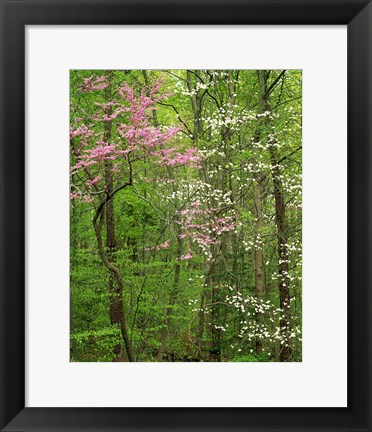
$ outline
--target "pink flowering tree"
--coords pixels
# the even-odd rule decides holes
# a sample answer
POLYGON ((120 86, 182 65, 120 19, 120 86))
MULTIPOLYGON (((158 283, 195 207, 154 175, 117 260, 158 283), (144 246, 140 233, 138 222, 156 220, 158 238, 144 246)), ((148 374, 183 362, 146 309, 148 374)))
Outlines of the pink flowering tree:
MULTIPOLYGON (((77 115, 72 114, 71 123, 70 138, 72 151, 75 162, 71 169, 71 200, 88 203, 93 209, 92 221, 101 260, 115 280, 117 288, 117 305, 119 312, 118 321, 129 361, 135 361, 135 354, 128 334, 127 323, 123 305, 124 282, 120 270, 113 261, 105 248, 102 233, 105 220, 105 211, 117 194, 127 188, 135 187, 137 181, 136 168, 141 166, 141 162, 145 161, 159 167, 167 167, 188 166, 194 168, 199 167, 199 159, 195 148, 186 148, 175 138, 180 128, 176 127, 162 128, 151 125, 151 114, 158 102, 166 98, 167 94, 161 94, 161 81, 157 80, 153 86, 136 93, 134 88, 123 82, 117 90, 120 100, 111 99, 102 103, 95 102, 94 114, 87 115, 83 110, 77 115), (108 134, 107 125, 111 126, 108 134)), ((80 87, 82 94, 107 90, 112 85, 106 76, 96 77, 92 76, 84 79, 80 87)), ((156 250, 169 247, 169 240, 152 248, 156 250)), ((72 106, 72 113, 76 112, 72 106)))
POLYGON ((231 215, 223 216, 219 216, 219 208, 206 208, 198 201, 194 201, 182 210, 175 212, 179 216, 177 222, 181 227, 181 234, 178 236, 188 242, 188 252, 180 257, 181 260, 192 259, 192 243, 197 244, 209 262, 214 259, 211 248, 220 244, 222 235, 236 228, 235 216, 231 215))

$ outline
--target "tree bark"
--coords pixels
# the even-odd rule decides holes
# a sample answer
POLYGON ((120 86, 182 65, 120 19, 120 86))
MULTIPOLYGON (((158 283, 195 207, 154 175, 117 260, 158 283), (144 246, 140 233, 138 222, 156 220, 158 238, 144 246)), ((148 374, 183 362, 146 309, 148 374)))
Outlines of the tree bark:
MULTIPOLYGON (((73 285, 71 276, 72 270, 76 267, 77 263, 76 255, 78 244, 77 219, 77 213, 76 204, 75 200, 71 200, 72 207, 71 212, 71 232, 70 236, 71 246, 71 259, 70 264, 71 268, 70 275, 70 308, 69 312, 70 316, 70 335, 74 335, 75 331, 74 306, 72 296, 72 287, 73 285)), ((78 353, 76 340, 72 339, 71 345, 72 351, 72 358, 76 360, 78 359, 78 353)), ((71 181, 74 182, 74 176, 72 175, 71 181)))
MULTIPOLYGON (((205 305, 210 304, 212 299, 211 284, 211 266, 209 261, 204 256, 204 268, 205 284, 201 295, 199 315, 199 320, 196 337, 196 344, 198 348, 198 359, 202 358, 206 349, 209 351, 212 346, 212 336, 211 315, 209 311, 205 310, 205 305), (204 330, 206 330, 208 340, 206 344, 203 344, 203 338, 204 330)), ((200 116, 202 111, 202 101, 198 91, 196 91, 192 81, 192 73, 188 69, 186 72, 188 89, 190 93, 190 98, 193 115, 193 123, 194 123, 192 140, 197 148, 199 148, 199 140, 203 132, 200 116)), ((201 167, 198 171, 200 180, 205 184, 207 181, 206 168, 203 162, 201 167)), ((205 204, 208 208, 209 203, 205 204)))
POLYGON ((96 211, 92 221, 97 241, 99 254, 103 263, 115 279, 116 283, 116 296, 118 315, 118 321, 129 361, 133 362, 136 361, 133 348, 130 340, 128 336, 127 321, 124 311, 124 304, 123 299, 124 285, 120 270, 109 259, 107 255, 103 244, 102 233, 103 224, 104 224, 105 207, 109 201, 113 199, 114 195, 127 187, 132 186, 133 182, 133 175, 131 162, 129 161, 129 180, 126 182, 116 187, 109 195, 106 191, 106 196, 102 198, 99 206, 96 211))
MULTIPOLYGON (((270 142, 268 145, 272 169, 272 176, 274 189, 276 217, 278 244, 278 255, 279 259, 278 272, 280 306, 283 312, 280 322, 281 333, 285 338, 280 351, 279 358, 281 362, 289 362, 291 357, 291 348, 289 344, 289 336, 291 327, 289 305, 290 307, 290 297, 288 272, 289 268, 288 261, 288 251, 287 247, 288 241, 288 236, 286 218, 286 210, 283 192, 283 187, 281 179, 281 169, 278 154, 274 142, 270 142)), ((260 100, 263 102, 264 111, 270 111, 270 107, 265 71, 261 70, 257 72, 259 76, 260 100)), ((273 85, 268 89, 272 92, 273 85)))
MULTIPOLYGON (((117 245, 115 231, 114 196, 105 205, 106 231, 106 239, 107 257, 110 262, 114 263, 115 259, 116 245, 117 245)), ((110 304, 109 305, 110 320, 111 324, 117 324, 121 325, 121 308, 124 306, 120 300, 120 294, 116 286, 115 277, 110 272, 108 284, 110 304)), ((110 195, 112 195, 114 189, 113 170, 113 164, 111 160, 105 160, 104 166, 105 172, 105 178, 106 192, 110 195)), ((112 100, 113 92, 112 85, 113 75, 113 71, 106 71, 107 81, 109 85, 105 91, 105 100, 112 100)), ((112 120, 104 122, 104 141, 108 143, 111 141, 112 133, 112 120)), ((119 344, 113 347, 113 352, 116 358, 120 358, 121 349, 121 345, 119 344)), ((112 115, 112 106, 110 106, 107 111, 107 116, 112 115)))
MULTIPOLYGON (((260 233, 261 233, 262 219, 261 189, 259 183, 258 177, 255 182, 254 193, 254 205, 255 227, 255 247, 254 251, 255 267, 255 293, 257 298, 261 303, 263 296, 263 258, 261 238, 260 233)), ((263 346, 261 339, 256 339, 256 353, 259 354, 262 352, 263 346)), ((263 323, 263 314, 258 312, 257 317, 257 321, 259 325, 263 323)))
MULTIPOLYGON (((254 161, 254 221, 255 219, 254 228, 255 243, 254 252, 255 276, 255 293, 257 298, 261 303, 263 296, 263 256, 261 236, 262 220, 261 178, 261 174, 259 169, 257 149, 255 147, 254 152, 255 154, 254 161)), ((259 114, 262 114, 265 110, 264 88, 260 85, 259 108, 259 114)), ((254 143, 259 143, 261 139, 262 120, 260 119, 256 130, 254 143)), ((256 353, 259 354, 263 351, 263 344, 261 339, 257 338, 256 341, 256 353)), ((262 313, 257 313, 257 321, 258 325, 262 324, 264 318, 262 313)))
MULTIPOLYGON (((115 257, 116 245, 115 226, 114 203, 114 196, 105 205, 106 227, 106 240, 107 256, 109 261, 114 263, 115 257)), ((120 317, 119 302, 117 299, 117 294, 115 286, 115 279, 112 274, 110 274, 109 281, 110 305, 110 320, 111 324, 115 324, 120 323, 120 317)), ((112 195, 114 187, 113 181, 112 162, 111 160, 105 160, 104 169, 105 167, 105 180, 106 190, 109 195, 112 195)), ((112 81, 113 71, 107 71, 106 75, 109 85, 105 92, 105 96, 106 100, 112 100, 112 81)), ((112 134, 112 121, 106 121, 104 125, 104 141, 108 143, 110 142, 112 134)), ((120 354, 120 346, 114 348, 114 354, 120 354)), ((109 116, 112 114, 112 107, 110 106, 106 114, 109 116)))
POLYGON ((126 317, 124 313, 123 296, 124 286, 122 278, 119 270, 113 263, 109 261, 104 249, 102 237, 102 227, 104 218, 102 214, 102 210, 105 204, 98 209, 93 221, 93 224, 96 236, 99 254, 104 264, 116 280, 116 294, 115 298, 117 303, 118 317, 117 317, 124 343, 129 362, 135 362, 135 355, 128 334, 126 317))
POLYGON ((169 304, 166 310, 165 324, 161 332, 161 336, 160 347, 157 356, 157 361, 162 363, 166 342, 169 336, 169 331, 172 319, 173 308, 175 304, 177 297, 179 289, 179 285, 181 269, 180 257, 182 256, 182 238, 181 240, 177 234, 177 261, 175 265, 175 269, 174 278, 173 288, 171 292, 169 300, 169 304))

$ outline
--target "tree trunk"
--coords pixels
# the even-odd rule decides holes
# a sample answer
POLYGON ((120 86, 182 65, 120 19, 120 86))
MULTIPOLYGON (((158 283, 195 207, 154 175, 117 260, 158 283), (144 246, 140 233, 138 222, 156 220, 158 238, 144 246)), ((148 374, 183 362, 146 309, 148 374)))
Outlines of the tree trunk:
MULTIPOLYGON (((257 298, 261 303, 263 296, 263 256, 261 236, 262 218, 261 182, 261 174, 259 170, 258 157, 258 153, 255 146, 254 151, 255 155, 254 162, 254 219, 255 220, 254 227, 255 244, 254 249, 255 279, 255 293, 257 298)), ((260 85, 259 112, 261 115, 265 110, 265 102, 263 90, 260 85)), ((261 139, 262 120, 260 118, 255 135, 255 143, 259 143, 261 139)), ((256 353, 259 354, 262 352, 263 348, 262 340, 258 338, 256 340, 256 353)), ((257 313, 257 319, 258 325, 262 324, 264 318, 262 313, 257 313)))
MULTIPOLYGON (((114 263, 115 261, 116 244, 115 227, 114 202, 114 196, 105 204, 106 230, 106 239, 107 257, 110 262, 114 263)), ((108 283, 110 303, 109 306, 110 320, 111 324, 120 324, 121 314, 120 308, 122 307, 117 288, 115 285, 115 279, 112 273, 110 273, 108 283)), ((105 180, 106 190, 109 195, 112 195, 114 189, 113 178, 113 165, 111 160, 105 160, 104 166, 105 170, 105 180)), ((105 91, 105 100, 112 100, 112 83, 113 71, 107 71, 106 74, 109 85, 105 91)), ((106 121, 104 125, 104 141, 108 143, 111 141, 112 131, 112 121, 106 121)), ((120 356, 121 348, 120 344, 113 347, 113 352, 116 357, 120 356)), ((107 111, 107 116, 112 115, 112 106, 110 106, 107 111)))
POLYGON ((128 336, 126 317, 124 311, 123 297, 124 285, 119 269, 108 259, 103 245, 102 234, 102 228, 104 220, 104 217, 102 212, 108 200, 106 202, 102 203, 97 211, 95 216, 93 219, 93 224, 96 236, 99 254, 104 264, 115 279, 116 283, 115 296, 118 323, 119 323, 122 336, 129 361, 132 362, 136 361, 132 345, 128 336))
MULTIPOLYGON (((291 348, 289 345, 289 336, 291 328, 290 315, 289 307, 290 303, 289 283, 288 272, 289 268, 288 261, 288 251, 287 247, 288 241, 288 236, 286 220, 286 211, 281 178, 281 169, 279 163, 279 159, 276 148, 272 140, 268 145, 271 162, 275 201, 276 219, 278 242, 278 255, 279 259, 278 272, 280 306, 283 310, 283 314, 280 320, 281 333, 284 337, 284 342, 281 346, 279 358, 281 362, 289 362, 291 357, 291 348)), ((270 111, 270 105, 268 99, 265 71, 258 71, 260 92, 260 100, 263 103, 264 111, 270 111)))
POLYGON ((179 284, 181 268, 180 258, 182 255, 182 238, 181 240, 177 234, 177 260, 175 266, 174 281, 173 288, 170 295, 169 301, 169 305, 166 310, 165 324, 161 332, 161 336, 160 347, 157 356, 157 361, 160 362, 163 360, 163 356, 166 342, 169 336, 169 330, 171 323, 171 318, 173 311, 174 304, 175 304, 179 289, 179 284))
POLYGON ((113 264, 109 261, 107 256, 105 253, 102 238, 102 228, 103 218, 101 215, 101 219, 98 223, 97 220, 93 220, 93 223, 96 235, 99 253, 102 260, 105 265, 111 273, 115 278, 117 286, 115 299, 116 299, 118 315, 117 317, 120 327, 129 362, 130 361, 134 363, 135 359, 133 349, 128 336, 126 318, 124 313, 123 300, 123 281, 119 269, 113 264))
MULTIPOLYGON (((70 308, 69 312, 70 316, 70 335, 73 335, 75 333, 75 329, 74 308, 72 296, 72 288, 73 284, 71 279, 71 275, 72 271, 77 265, 76 254, 78 245, 77 230, 77 217, 76 204, 75 200, 72 200, 72 209, 71 232, 71 258, 70 267, 71 265, 70 274, 70 308)), ((71 345, 72 351, 72 358, 77 360, 78 356, 77 344, 75 339, 72 339, 71 345)), ((74 176, 72 176, 72 182, 74 182, 74 176)))
MULTIPOLYGON (((73 335, 75 332, 75 327, 74 314, 72 298, 71 293, 70 294, 70 335, 73 335)), ((72 358, 75 360, 77 360, 78 356, 77 346, 75 338, 74 340, 73 338, 71 343, 72 347, 72 358)))
MULTIPOLYGON (((255 227, 255 247, 254 251, 255 267, 255 291, 257 299, 261 302, 263 297, 263 258, 261 238, 260 233, 261 233, 262 219, 261 187, 260 189, 259 179, 255 180, 254 195, 254 205, 255 227)), ((261 339, 256 339, 256 353, 259 354, 262 352, 263 347, 261 339)), ((263 320, 263 314, 258 312, 257 317, 258 324, 262 324, 263 320)))
MULTIPOLYGON (((211 286, 210 287, 211 277, 211 266, 209 261, 204 256, 204 269, 205 283, 201 295, 199 315, 199 319, 196 337, 196 343, 198 350, 198 359, 200 360, 204 355, 204 351, 211 349, 212 343, 212 336, 211 315, 209 310, 205 310, 205 305, 210 304, 212 299, 211 286), (206 344, 203 344, 203 338, 204 330, 206 330, 208 340, 206 344)), ((196 147, 199 148, 199 139, 203 132, 202 124, 200 118, 202 107, 202 101, 198 91, 194 88, 192 80, 192 73, 186 70, 188 91, 190 92, 190 99, 192 108, 194 125, 192 139, 196 147)), ((200 180, 204 183, 207 183, 206 168, 203 162, 201 167, 198 171, 200 180)), ((206 203, 207 208, 210 203, 206 203)))
POLYGON ((289 344, 290 325, 291 327, 289 310, 290 302, 289 283, 288 272, 289 268, 288 261, 288 248, 287 250, 288 238, 286 220, 286 212, 284 199, 282 191, 282 183, 280 177, 280 169, 278 166, 278 158, 274 149, 270 151, 272 167, 278 167, 273 169, 273 176, 275 200, 276 212, 276 221, 278 232, 278 245, 279 267, 278 265, 279 283, 280 306, 283 310, 283 316, 280 322, 281 334, 286 335, 284 343, 281 347, 280 354, 280 361, 286 362, 290 361, 291 351, 289 344))
MULTIPOLYGON (((107 257, 110 262, 114 262, 115 258, 116 243, 115 228, 114 203, 114 199, 113 197, 105 204, 106 228, 106 237, 107 257)), ((110 318, 111 324, 119 323, 120 310, 118 312, 118 303, 116 299, 115 279, 111 273, 110 275, 109 282, 110 304, 110 318)), ((109 195, 112 195, 114 187, 113 180, 112 161, 108 160, 105 160, 105 180, 106 190, 109 195)), ((108 143, 110 142, 112 133, 112 121, 106 121, 104 127, 104 141, 108 143)), ((105 91, 106 100, 112 100, 112 71, 107 71, 107 80, 110 84, 105 91)), ((106 114, 109 116, 112 114, 112 107, 110 106, 106 114)), ((116 355, 118 353, 115 348, 116 355)))

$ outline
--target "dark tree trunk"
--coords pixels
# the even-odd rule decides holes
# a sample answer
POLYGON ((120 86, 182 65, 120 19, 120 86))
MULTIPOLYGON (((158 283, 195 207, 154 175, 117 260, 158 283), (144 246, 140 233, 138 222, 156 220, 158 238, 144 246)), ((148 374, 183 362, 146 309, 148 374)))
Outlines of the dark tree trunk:
MULTIPOLYGON (((288 241, 288 234, 286 220, 286 210, 283 192, 283 187, 281 179, 281 171, 279 159, 275 145, 276 143, 271 140, 268 145, 271 162, 275 201, 275 213, 277 229, 278 243, 278 254, 279 260, 278 271, 280 306, 283 310, 283 314, 280 323, 281 333, 284 338, 284 342, 281 346, 279 357, 281 362, 289 362, 291 358, 291 348, 289 345, 289 336, 291 327, 290 316, 290 297, 288 272, 289 268, 288 261, 288 251, 287 247, 288 241)), ((269 96, 267 90, 265 71, 258 71, 259 78, 260 100, 263 105, 264 111, 270 111, 269 96)))
MULTIPOLYGON (((71 292, 70 295, 70 335, 73 335, 75 331, 74 311, 72 297, 71 292)), ((78 354, 76 340, 74 339, 73 338, 71 343, 72 353, 72 357, 75 361, 78 357, 78 354)))
POLYGON ((115 300, 117 307, 117 317, 125 347, 128 359, 131 363, 135 361, 135 357, 132 345, 128 336, 127 323, 126 317, 124 313, 123 296, 124 286, 122 278, 119 270, 113 263, 109 261, 104 249, 102 237, 102 227, 104 218, 101 212, 98 210, 93 220, 93 224, 97 240, 98 248, 100 256, 104 264, 115 279, 116 283, 116 293, 115 300))
MULTIPOLYGON (((106 239, 107 257, 110 262, 115 263, 115 258, 116 246, 115 225, 114 202, 114 196, 105 204, 106 232, 106 239)), ((123 303, 120 299, 120 293, 116 283, 114 275, 110 272, 108 285, 110 302, 109 306, 110 320, 111 324, 117 324, 120 326, 123 303)), ((112 195, 114 188, 113 173, 112 169, 113 165, 111 160, 105 160, 105 177, 106 193, 112 195)), ((113 91, 112 87, 113 71, 107 71, 106 74, 109 85, 105 91, 105 96, 106 100, 112 100, 113 91)), ((106 143, 110 143, 112 135, 112 121, 107 121, 104 125, 104 140, 106 143)), ((113 347, 113 352, 116 357, 120 356, 121 348, 120 344, 113 347)), ((112 114, 112 106, 110 106, 106 113, 108 117, 112 114)))
MULTIPOLYGON (((75 331, 74 307, 72 295, 72 287, 73 285, 71 277, 71 271, 75 268, 77 264, 76 255, 78 244, 77 221, 77 217, 76 204, 75 200, 70 201, 72 205, 71 224, 71 232, 70 237, 71 244, 70 277, 70 308, 69 312, 70 316, 70 335, 74 335, 75 331)), ((71 344, 72 354, 72 358, 76 360, 78 359, 78 353, 76 340, 72 338, 71 344)), ((74 176, 72 176, 72 184, 74 181, 74 176)))
POLYGON ((170 295, 169 302, 168 306, 166 310, 165 323, 164 327, 162 328, 161 335, 160 347, 157 356, 157 361, 159 362, 163 361, 163 356, 166 343, 169 336, 169 330, 171 325, 173 308, 175 304, 177 297, 179 289, 179 283, 180 279, 181 267, 180 258, 182 254, 182 238, 181 240, 177 234, 177 260, 175 266, 174 279, 173 288, 170 295))
MULTIPOLYGON (((273 176, 276 212, 276 220, 278 232, 278 245, 279 267, 278 265, 279 281, 280 307, 283 309, 283 317, 280 321, 280 325, 283 335, 286 335, 284 344, 281 346, 280 355, 280 361, 286 362, 290 361, 291 351, 289 344, 290 325, 291 327, 289 310, 290 302, 289 283, 288 272, 289 268, 288 261, 288 248, 287 250, 288 238, 286 220, 285 204, 282 189, 282 183, 280 179, 280 170, 279 167, 273 169, 273 176)), ((278 166, 278 158, 275 151, 271 150, 271 162, 273 167, 278 166)))
MULTIPOLYGON (((198 350, 198 358, 199 360, 205 357, 205 351, 210 351, 212 344, 212 333, 211 318, 209 310, 210 307, 206 309, 205 306, 211 303, 212 298, 211 285, 211 265, 205 256, 204 258, 204 271, 205 283, 201 295, 199 315, 199 319, 196 337, 196 343, 198 350), (203 343, 204 330, 206 334, 207 343, 203 343)), ((202 100, 198 91, 196 91, 193 83, 191 71, 186 71, 188 91, 191 93, 190 98, 193 115, 193 128, 192 139, 196 147, 199 148, 199 140, 203 133, 203 129, 201 120, 202 104, 202 100)), ((203 164, 199 170, 199 178, 203 183, 207 183, 206 168, 203 164)), ((208 207, 209 203, 205 205, 208 207)))
MULTIPOLYGON (((262 301, 263 295, 263 258, 261 238, 260 236, 262 221, 262 212, 261 195, 261 191, 259 183, 259 179, 257 179, 255 183, 254 198, 254 205, 255 227, 255 248, 254 252, 255 266, 255 290, 256 296, 259 301, 262 301)), ((261 339, 256 339, 256 353, 259 354, 262 352, 263 346, 261 339)), ((262 324, 263 320, 263 314, 258 312, 257 317, 258 324, 262 324)))
MULTIPOLYGON (((254 162, 254 218, 255 222, 254 227, 255 242, 254 255, 255 279, 255 291, 257 299, 261 302, 263 297, 263 256, 261 236, 262 218, 261 180, 261 173, 258 169, 259 164, 257 160, 258 158, 257 150, 255 147, 254 151, 255 155, 254 162)), ((263 124, 262 120, 260 118, 259 120, 254 139, 255 143, 259 143, 262 135, 261 131, 263 124)), ((265 110, 265 104, 264 93, 260 85, 259 112, 261 115, 265 110)), ((261 339, 257 338, 256 341, 256 353, 259 354, 263 351, 263 344, 261 339)), ((257 313, 257 321, 259 325, 262 324, 264 318, 262 313, 257 313)))

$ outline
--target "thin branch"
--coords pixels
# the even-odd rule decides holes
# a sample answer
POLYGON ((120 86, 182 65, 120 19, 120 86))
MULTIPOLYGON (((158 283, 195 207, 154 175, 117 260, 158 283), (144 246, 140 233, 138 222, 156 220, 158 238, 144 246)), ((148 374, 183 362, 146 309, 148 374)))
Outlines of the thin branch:
POLYGON ((264 96, 266 98, 270 95, 279 81, 284 75, 286 71, 287 70, 283 70, 270 86, 266 92, 264 96))

